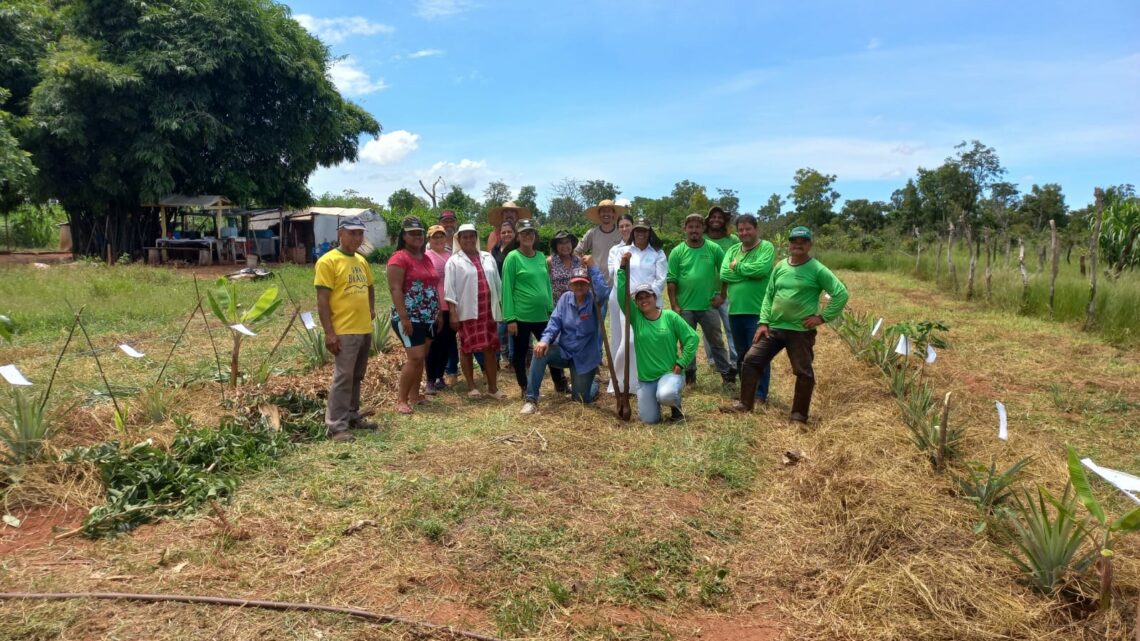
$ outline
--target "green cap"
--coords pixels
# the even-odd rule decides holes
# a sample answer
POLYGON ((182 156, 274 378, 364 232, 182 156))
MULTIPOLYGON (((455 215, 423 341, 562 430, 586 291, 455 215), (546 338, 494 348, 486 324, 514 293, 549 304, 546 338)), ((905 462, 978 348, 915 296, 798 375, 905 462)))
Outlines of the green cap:
POLYGON ((811 240, 812 238, 812 233, 810 229, 804 226, 797 226, 790 231, 789 235, 789 239, 804 238, 811 240))

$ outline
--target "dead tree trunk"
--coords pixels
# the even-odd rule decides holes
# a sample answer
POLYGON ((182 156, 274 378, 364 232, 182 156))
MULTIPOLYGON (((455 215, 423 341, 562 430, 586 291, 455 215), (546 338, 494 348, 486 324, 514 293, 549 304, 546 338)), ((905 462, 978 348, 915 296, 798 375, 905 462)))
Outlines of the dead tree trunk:
POLYGON ((1054 315, 1054 308, 1056 281, 1059 273, 1059 262, 1060 252, 1059 241, 1055 221, 1051 218, 1049 222, 1051 232, 1052 246, 1052 269, 1049 296, 1049 310, 1051 319, 1054 315))
POLYGON ((952 287, 955 293, 959 291, 958 282, 956 276, 956 269, 953 260, 953 251, 955 231, 954 225, 951 221, 949 225, 947 249, 947 263, 948 275, 950 279, 952 287))
POLYGON ((1023 284, 1019 307, 1019 312, 1024 313, 1028 306, 1028 297, 1029 285, 1028 274, 1025 263, 1025 247, 1023 239, 1019 238, 1019 267, 1022 278, 1023 284))
POLYGON ((423 180, 419 180, 419 184, 425 193, 431 200, 431 205, 434 210, 437 206, 437 186, 442 182, 444 182, 442 176, 439 176, 433 183, 429 191, 428 187, 424 184, 423 180))
POLYGON ((1096 219, 1089 243, 1089 270, 1090 284, 1089 299, 1086 311, 1086 316, 1084 327, 1086 331, 1093 327, 1095 320, 1095 301, 1096 295, 1097 261, 1099 240, 1103 219, 1103 192, 1098 186, 1095 190, 1095 199, 1096 219))

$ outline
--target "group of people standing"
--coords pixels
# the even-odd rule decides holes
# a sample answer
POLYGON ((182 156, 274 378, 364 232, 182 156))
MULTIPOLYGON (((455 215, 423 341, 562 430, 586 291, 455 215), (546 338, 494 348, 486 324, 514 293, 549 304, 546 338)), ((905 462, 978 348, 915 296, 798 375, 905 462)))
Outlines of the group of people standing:
MULTIPOLYGON (((447 385, 446 376, 461 368, 470 397, 507 398, 498 386, 499 361, 513 371, 523 400, 522 415, 538 412, 541 384, 548 369, 556 393, 569 393, 573 400, 590 404, 599 394, 604 353, 610 351, 609 393, 636 395, 639 419, 649 424, 661 421, 666 406, 671 420, 684 418, 681 400, 684 386, 696 384, 697 326, 704 335, 706 355, 728 390, 740 379, 739 399, 723 411, 744 412, 768 400, 771 359, 786 348, 797 381, 790 419, 806 423, 814 384, 813 350, 816 327, 837 317, 848 299, 844 285, 810 254, 812 233, 800 226, 789 233, 788 258, 777 262, 774 244, 759 238, 756 218, 746 213, 733 219, 719 206, 684 219, 684 241, 666 254, 648 219, 631 217, 626 208, 605 199, 585 212, 594 226, 579 240, 569 231, 559 231, 551 241, 549 257, 540 250, 531 211, 510 201, 488 212, 493 229, 482 251, 474 224, 458 225, 454 212, 446 211, 427 229, 419 218, 405 217, 388 267, 392 325, 408 356, 401 370, 395 410, 406 415, 447 385), (483 369, 486 393, 475 385, 474 361, 483 369), (821 312, 819 298, 824 291, 831 297, 821 312), (603 327, 609 316, 607 345, 603 327)), ((361 424, 358 383, 347 386, 353 397, 333 403, 342 369, 339 355, 326 420, 333 437, 361 424)), ((337 295, 337 282, 324 263, 343 263, 351 238, 333 259, 317 261, 318 304, 337 295)), ((319 311, 327 335, 337 336, 335 311, 319 311)), ((370 273, 367 280, 368 313, 375 315, 370 273)))

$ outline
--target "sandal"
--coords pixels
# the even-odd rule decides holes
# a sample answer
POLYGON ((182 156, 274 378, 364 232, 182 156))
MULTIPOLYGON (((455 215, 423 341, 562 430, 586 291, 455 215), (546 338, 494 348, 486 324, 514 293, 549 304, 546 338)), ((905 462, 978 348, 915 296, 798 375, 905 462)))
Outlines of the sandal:
POLYGON ((422 395, 416 399, 414 403, 416 405, 429 405, 429 399, 425 396, 422 395))
POLYGON ((471 389, 467 394, 468 399, 477 399, 482 397, 483 395, 481 391, 477 389, 471 389))
POLYGON ((409 415, 413 413, 413 408, 406 403, 397 403, 395 407, 395 411, 400 414, 409 415))
POLYGON ((499 401, 506 400, 507 396, 503 391, 497 391, 492 393, 490 392, 486 395, 493 399, 499 401))

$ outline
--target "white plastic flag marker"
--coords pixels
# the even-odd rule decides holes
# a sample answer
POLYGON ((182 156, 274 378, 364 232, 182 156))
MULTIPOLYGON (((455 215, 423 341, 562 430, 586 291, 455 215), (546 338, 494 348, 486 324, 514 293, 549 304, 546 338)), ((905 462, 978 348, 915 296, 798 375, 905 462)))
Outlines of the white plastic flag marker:
POLYGON ((1124 472, 1098 466, 1090 458, 1083 458, 1081 463, 1109 483, 1125 494, 1135 502, 1140 503, 1140 499, 1133 492, 1140 493, 1140 478, 1124 472))
POLYGON ((879 318, 874 325, 871 331, 871 337, 876 336, 882 325, 884 319, 879 318))
POLYGON ((899 341, 895 349, 895 353, 904 356, 908 356, 910 351, 910 346, 907 337, 904 335, 899 337, 899 341))
POLYGON ((1007 418, 1006 408, 1000 400, 995 402, 999 420, 998 438, 1001 440, 1008 441, 1007 418))
POLYGON ((316 325, 311 312, 302 312, 300 316, 301 319, 305 328, 311 330, 316 329, 316 325))
POLYGON ((245 335, 253 337, 258 335, 243 324, 240 323, 228 326, 233 330, 245 335))
POLYGON ((932 346, 928 345, 927 344, 925 361, 928 365, 934 363, 937 357, 937 354, 932 346))
POLYGON ((127 344, 119 344, 119 349, 129 356, 135 358, 141 358, 145 356, 145 354, 138 351, 131 346, 127 344))
POLYGON ((9 384, 17 386, 29 386, 33 384, 27 379, 24 376, 15 365, 10 364, 8 365, 0 366, 0 374, 9 384))

